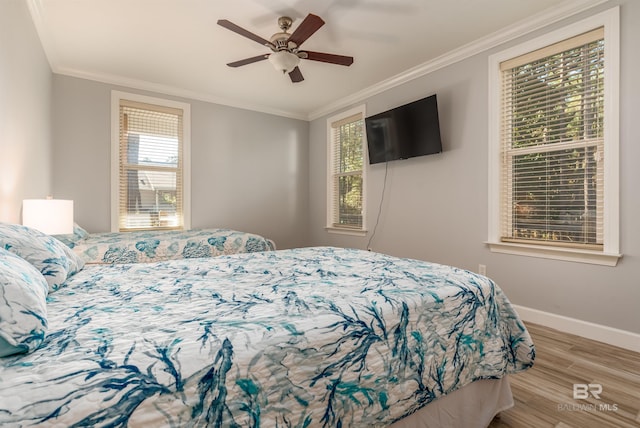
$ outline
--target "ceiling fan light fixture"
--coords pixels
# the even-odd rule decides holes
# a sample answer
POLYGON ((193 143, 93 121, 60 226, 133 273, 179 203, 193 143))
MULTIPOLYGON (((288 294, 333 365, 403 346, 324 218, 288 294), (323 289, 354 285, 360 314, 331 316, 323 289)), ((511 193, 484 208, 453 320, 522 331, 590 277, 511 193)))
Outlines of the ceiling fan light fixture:
POLYGON ((270 54, 268 59, 277 70, 282 72, 282 74, 291 72, 300 62, 300 58, 296 55, 290 52, 283 50, 270 54))

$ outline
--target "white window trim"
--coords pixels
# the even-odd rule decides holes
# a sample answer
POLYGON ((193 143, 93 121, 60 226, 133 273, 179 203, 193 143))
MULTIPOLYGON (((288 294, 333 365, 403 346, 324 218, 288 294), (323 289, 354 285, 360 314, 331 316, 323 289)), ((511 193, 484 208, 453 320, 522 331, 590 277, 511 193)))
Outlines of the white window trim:
POLYGON ((487 243, 493 252, 521 255, 610 266, 615 266, 621 257, 619 243, 619 113, 620 39, 619 6, 608 10, 544 35, 495 54, 489 57, 488 108, 489 129, 488 140, 489 144, 488 151, 489 162, 488 169, 489 212, 488 237, 487 243), (500 235, 500 63, 507 60, 592 30, 604 25, 605 43, 605 65, 604 136, 605 140, 604 157, 604 244, 603 251, 572 249, 551 246, 501 242, 500 235))
POLYGON ((327 160, 326 164, 327 172, 327 196, 326 229, 328 233, 357 236, 366 236, 367 232, 366 225, 367 186, 366 182, 367 162, 368 156, 367 149, 366 132, 363 132, 363 162, 362 175, 363 183, 362 196, 363 200, 362 217, 362 227, 355 229, 333 227, 332 222, 333 204, 334 204, 332 188, 332 171, 331 167, 332 151, 332 123, 357 114, 362 114, 363 126, 366 115, 366 110, 364 104, 342 112, 327 119, 327 126, 326 130, 327 138, 327 160))
POLYGON ((120 101, 123 99, 144 103, 180 109, 183 111, 183 187, 183 203, 184 229, 191 229, 191 164, 190 159, 191 133, 190 104, 181 102, 113 90, 111 93, 111 181, 111 216, 110 220, 112 232, 119 232, 119 226, 119 138, 119 115, 120 101))

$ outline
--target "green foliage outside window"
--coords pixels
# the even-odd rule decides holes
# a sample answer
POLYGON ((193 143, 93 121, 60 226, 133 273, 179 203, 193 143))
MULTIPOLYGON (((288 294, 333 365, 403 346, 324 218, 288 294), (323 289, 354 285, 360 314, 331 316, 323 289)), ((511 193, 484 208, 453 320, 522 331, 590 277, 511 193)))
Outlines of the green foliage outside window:
POLYGON ((362 177, 363 161, 363 122, 361 119, 356 121, 341 125, 338 131, 339 145, 339 163, 336 177, 338 190, 338 220, 340 225, 362 227, 362 209, 363 181, 362 177))
POLYGON ((603 67, 604 42, 601 40, 513 68, 510 72, 511 87, 510 100, 511 197, 513 202, 511 233, 513 238, 586 244, 597 244, 596 219, 598 208, 599 165, 602 165, 603 124, 604 108, 603 67))

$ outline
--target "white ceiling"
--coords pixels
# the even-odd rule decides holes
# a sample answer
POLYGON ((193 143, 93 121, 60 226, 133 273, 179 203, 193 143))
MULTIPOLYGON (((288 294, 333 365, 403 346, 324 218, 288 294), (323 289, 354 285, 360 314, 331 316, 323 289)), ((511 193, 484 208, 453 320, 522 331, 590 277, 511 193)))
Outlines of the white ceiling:
POLYGON ((304 119, 310 119, 341 105, 385 82, 394 82, 425 65, 464 50, 491 47, 488 41, 505 40, 515 37, 522 28, 530 29, 596 4, 597 0, 251 0, 28 0, 32 17, 53 71, 58 73, 304 119), (302 49, 354 56, 354 65, 347 67, 305 60, 299 64, 305 80, 295 84, 264 61, 237 68, 229 68, 226 63, 266 53, 269 49, 215 24, 220 19, 226 19, 266 39, 278 31, 277 18, 286 14, 294 19, 292 32, 308 13, 319 15, 327 23, 304 43, 302 49))

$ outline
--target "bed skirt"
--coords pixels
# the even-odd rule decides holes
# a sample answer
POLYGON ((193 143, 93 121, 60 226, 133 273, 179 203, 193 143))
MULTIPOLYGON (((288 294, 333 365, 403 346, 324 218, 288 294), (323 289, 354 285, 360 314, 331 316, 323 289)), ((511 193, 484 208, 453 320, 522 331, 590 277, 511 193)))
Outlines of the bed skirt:
POLYGON ((487 379, 479 380, 447 395, 439 398, 413 414, 391 425, 390 428, 437 428, 441 427, 454 428, 486 428, 494 417, 500 412, 511 408, 514 404, 508 379, 506 376, 500 379, 487 379))

